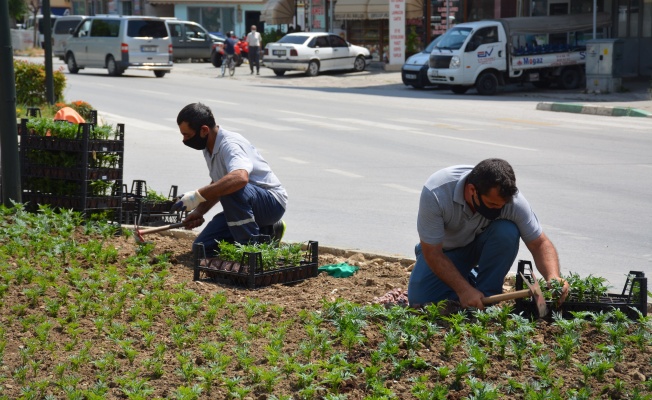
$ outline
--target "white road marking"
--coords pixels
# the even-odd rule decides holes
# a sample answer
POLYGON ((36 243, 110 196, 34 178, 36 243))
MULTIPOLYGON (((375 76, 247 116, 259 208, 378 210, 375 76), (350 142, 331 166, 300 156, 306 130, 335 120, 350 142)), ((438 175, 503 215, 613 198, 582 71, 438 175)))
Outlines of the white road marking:
POLYGON ((345 171, 337 169, 326 169, 327 172, 329 172, 340 175, 352 178, 363 178, 363 176, 345 171))
POLYGON ((322 115, 314 115, 297 112, 293 111, 283 110, 274 110, 275 112, 296 115, 305 117, 317 119, 326 119, 329 118, 322 115))
POLYGON ((106 119, 108 123, 112 124, 121 123, 125 123, 125 130, 130 133, 132 129, 137 130, 160 131, 168 131, 173 132, 176 134, 180 134, 176 125, 176 123, 167 125, 147 122, 140 119, 131 118, 109 113, 101 112, 99 116, 101 120, 106 119))
POLYGON ((290 157, 281 157, 281 159, 282 159, 289 162, 299 164, 308 164, 308 162, 306 161, 290 157))
POLYGON ((163 96, 169 96, 169 93, 156 91, 148 90, 144 90, 142 89, 138 92, 153 94, 163 96))
POLYGON ((529 148, 517 146, 508 145, 496 143, 463 138, 445 135, 442 135, 424 132, 412 131, 406 131, 407 133, 411 133, 417 135, 421 135, 441 138, 472 143, 501 147, 530 151, 538 151, 538 149, 529 148))
POLYGON ((361 129, 350 126, 334 124, 328 120, 323 122, 314 120, 299 118, 280 118, 280 120, 287 122, 305 124, 305 125, 314 126, 325 128, 338 131, 356 131, 361 129))
POLYGON ((239 105, 239 103, 226 101, 221 100, 207 99, 205 100, 203 100, 207 103, 212 103, 226 105, 239 105))
POLYGON ((335 120, 348 123, 360 125, 382 129, 395 130, 404 130, 406 126, 400 125, 387 124, 385 123, 359 119, 349 118, 335 118, 335 120))
POLYGON ((279 125, 263 122, 257 121, 252 119, 240 118, 229 118, 221 117, 220 120, 224 120, 244 125, 248 125, 268 130, 277 131, 298 131, 302 129, 294 127, 284 125, 279 125))
POLYGON ((384 184, 383 185, 383 186, 405 192, 415 194, 420 194, 421 192, 420 190, 416 190, 416 189, 397 184, 388 183, 384 184))

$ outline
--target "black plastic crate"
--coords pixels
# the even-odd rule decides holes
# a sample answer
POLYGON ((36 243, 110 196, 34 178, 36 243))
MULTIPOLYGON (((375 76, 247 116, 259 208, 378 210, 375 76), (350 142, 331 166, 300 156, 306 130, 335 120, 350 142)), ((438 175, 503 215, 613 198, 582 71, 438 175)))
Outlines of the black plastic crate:
POLYGON ((304 253, 304 257, 299 266, 287 266, 280 265, 278 269, 263 271, 262 253, 245 253, 241 262, 226 261, 219 258, 207 258, 202 245, 195 245, 193 249, 195 263, 193 280, 198 281, 208 281, 226 285, 251 289, 255 289, 276 284, 286 284, 298 282, 318 276, 318 241, 309 241, 304 253))
POLYGON ((171 186, 168 196, 168 200, 162 201, 152 201, 147 199, 147 183, 143 180, 132 180, 131 190, 127 191, 126 185, 124 185, 122 206, 123 208, 123 223, 129 223, 142 226, 161 226, 180 222, 187 216, 188 212, 184 211, 171 211, 172 206, 176 203, 178 187, 174 185, 171 186))
MULTIPOLYGON (((642 271, 630 271, 627 280, 621 293, 617 294, 609 293, 597 302, 586 302, 566 301, 559 307, 551 301, 546 301, 549 311, 548 315, 545 318, 551 321, 553 313, 561 313, 563 319, 571 319, 575 318, 570 312, 586 311, 598 313, 619 310, 626 314, 630 319, 635 320, 639 318, 638 310, 643 316, 647 316, 647 279, 642 271)), ((520 260, 518 264, 516 280, 516 290, 524 288, 524 284, 523 279, 520 274, 523 273, 526 279, 532 283, 534 278, 525 270, 531 270, 532 266, 531 261, 520 260)), ((527 317, 537 317, 537 313, 536 306, 530 301, 523 299, 516 299, 515 312, 520 313, 527 317)))

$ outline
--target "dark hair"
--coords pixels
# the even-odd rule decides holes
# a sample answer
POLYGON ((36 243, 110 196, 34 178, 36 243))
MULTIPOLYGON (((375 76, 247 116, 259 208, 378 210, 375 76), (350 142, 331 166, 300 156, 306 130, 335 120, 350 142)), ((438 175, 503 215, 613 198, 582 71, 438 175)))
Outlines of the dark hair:
POLYGON ((216 123, 211 109, 207 106, 201 103, 192 103, 185 106, 179 113, 177 117, 177 126, 184 122, 187 122, 190 128, 194 130, 196 134, 200 134, 201 126, 205 125, 212 129, 216 126, 216 123))
POLYGON ((474 167, 467 177, 466 182, 474 185, 479 194, 486 195, 492 188, 497 187, 500 197, 509 202, 518 191, 516 184, 515 174, 512 167, 507 161, 501 159, 493 158, 482 161, 474 167))

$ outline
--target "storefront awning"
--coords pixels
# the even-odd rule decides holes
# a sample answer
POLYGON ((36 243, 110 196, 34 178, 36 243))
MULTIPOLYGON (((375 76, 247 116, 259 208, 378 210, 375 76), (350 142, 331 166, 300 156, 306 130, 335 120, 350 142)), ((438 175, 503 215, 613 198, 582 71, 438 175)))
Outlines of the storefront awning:
POLYGON ((267 0, 263 6, 260 17, 260 20, 270 25, 287 24, 292 24, 294 20, 295 10, 295 0, 267 0))
MULTIPOLYGON (((337 0, 334 9, 334 19, 339 20, 365 20, 388 19, 389 15, 389 4, 390 0, 337 0)), ((423 0, 406 0, 406 19, 420 18, 424 16, 423 5, 423 0)))
POLYGON ((362 20, 367 19, 367 8, 368 0, 337 0, 337 1, 334 7, 334 14, 333 18, 337 20, 362 20))

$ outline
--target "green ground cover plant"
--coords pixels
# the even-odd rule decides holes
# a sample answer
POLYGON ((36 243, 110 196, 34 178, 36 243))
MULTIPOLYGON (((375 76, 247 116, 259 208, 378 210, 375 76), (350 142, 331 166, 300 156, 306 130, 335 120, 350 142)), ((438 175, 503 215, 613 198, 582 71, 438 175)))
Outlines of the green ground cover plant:
POLYGON ((510 304, 474 311, 450 313, 444 303, 430 305, 420 310, 374 304, 365 290, 380 278, 379 270, 389 274, 396 267, 365 266, 352 278, 338 279, 322 275, 295 285, 271 287, 253 291, 192 281, 190 240, 175 248, 178 239, 159 238, 152 243, 136 244, 128 230, 96 221, 84 221, 79 214, 63 210, 57 213, 44 206, 32 214, 19 205, 0 208, 0 399, 464 399, 652 399, 652 319, 647 315, 631 321, 621 312, 579 313, 570 321, 555 315, 553 322, 533 321, 512 313, 510 304))

